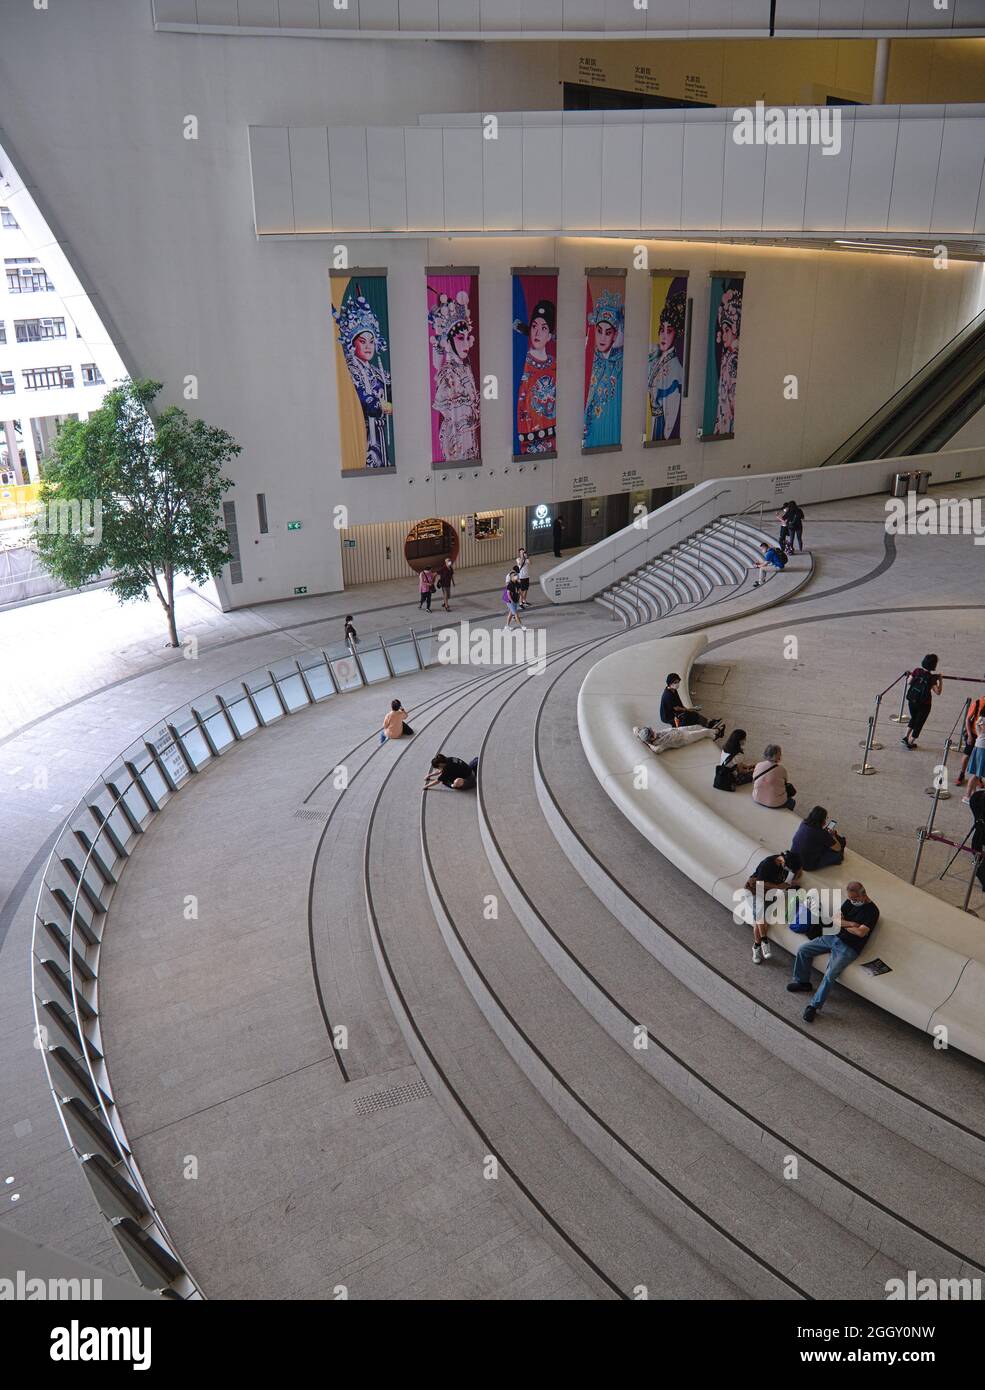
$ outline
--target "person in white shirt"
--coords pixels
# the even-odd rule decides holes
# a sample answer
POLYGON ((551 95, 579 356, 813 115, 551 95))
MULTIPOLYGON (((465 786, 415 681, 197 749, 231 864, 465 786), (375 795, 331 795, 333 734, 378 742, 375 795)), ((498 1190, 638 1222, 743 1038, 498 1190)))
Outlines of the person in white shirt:
POLYGON ((518 579, 521 595, 520 608, 525 609, 531 606, 528 601, 528 596, 530 580, 530 564, 529 557, 525 549, 521 546, 515 561, 518 572, 518 579))

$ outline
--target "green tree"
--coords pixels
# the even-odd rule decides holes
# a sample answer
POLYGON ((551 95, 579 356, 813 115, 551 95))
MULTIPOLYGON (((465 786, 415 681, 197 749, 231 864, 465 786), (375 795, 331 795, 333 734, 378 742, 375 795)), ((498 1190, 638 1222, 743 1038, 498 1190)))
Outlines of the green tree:
POLYGON ((36 528, 37 549, 44 568, 71 587, 79 587, 108 569, 114 574, 111 589, 121 601, 146 600, 155 593, 166 613, 171 646, 179 646, 174 607, 174 576, 184 573, 202 584, 231 559, 219 511, 222 494, 233 482, 222 475, 222 465, 242 451, 229 434, 170 406, 152 420, 149 411, 162 386, 158 381, 127 381, 107 392, 103 405, 85 421, 67 421, 57 436, 51 460, 45 466, 40 498, 44 508, 36 528))

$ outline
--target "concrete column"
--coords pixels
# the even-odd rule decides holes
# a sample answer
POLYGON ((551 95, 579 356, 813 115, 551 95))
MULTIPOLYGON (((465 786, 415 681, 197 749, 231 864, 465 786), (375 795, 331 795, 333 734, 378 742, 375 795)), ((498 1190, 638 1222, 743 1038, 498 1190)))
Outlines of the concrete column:
POLYGON ((876 41, 876 49, 873 82, 872 105, 882 105, 886 103, 886 95, 890 53, 890 40, 886 38, 881 38, 876 41))
POLYGON ((14 473, 16 483, 20 484, 24 482, 23 472, 14 429, 14 422, 7 419, 4 423, 4 428, 9 460, 9 466, 14 473))
POLYGON ((33 483, 40 481, 40 473, 37 448, 34 436, 32 420, 25 414, 21 420, 23 440, 27 465, 28 481, 33 483))

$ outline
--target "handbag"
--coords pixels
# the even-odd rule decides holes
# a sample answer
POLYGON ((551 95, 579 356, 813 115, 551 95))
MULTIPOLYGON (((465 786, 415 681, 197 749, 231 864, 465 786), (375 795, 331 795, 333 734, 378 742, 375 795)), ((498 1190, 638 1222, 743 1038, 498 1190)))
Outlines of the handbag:
POLYGON ((787 797, 792 800, 796 795, 797 788, 789 782, 785 782, 785 786, 787 797))
POLYGON ((715 767, 713 789, 730 792, 735 792, 737 781, 737 771, 728 764, 719 764, 715 767))

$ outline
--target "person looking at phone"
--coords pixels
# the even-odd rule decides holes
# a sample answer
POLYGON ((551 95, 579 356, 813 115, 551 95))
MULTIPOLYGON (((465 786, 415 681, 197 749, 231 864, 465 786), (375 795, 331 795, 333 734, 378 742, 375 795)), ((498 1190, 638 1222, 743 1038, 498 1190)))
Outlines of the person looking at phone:
POLYGON ((811 871, 843 863, 847 840, 836 832, 837 822, 828 818, 828 810, 822 806, 815 806, 803 820, 794 835, 791 850, 799 856, 803 869, 811 871))

